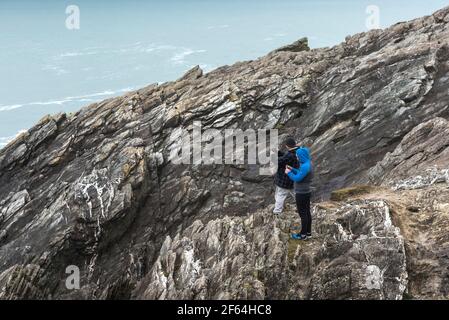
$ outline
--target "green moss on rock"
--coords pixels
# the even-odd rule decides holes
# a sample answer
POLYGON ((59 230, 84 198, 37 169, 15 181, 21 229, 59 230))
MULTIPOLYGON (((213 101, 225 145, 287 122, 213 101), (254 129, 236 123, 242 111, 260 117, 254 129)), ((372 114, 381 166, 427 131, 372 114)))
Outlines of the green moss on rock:
POLYGON ((374 186, 361 185, 359 186, 355 186, 347 188, 336 190, 331 193, 331 195, 330 199, 333 201, 343 201, 351 197, 368 193, 374 190, 374 186))

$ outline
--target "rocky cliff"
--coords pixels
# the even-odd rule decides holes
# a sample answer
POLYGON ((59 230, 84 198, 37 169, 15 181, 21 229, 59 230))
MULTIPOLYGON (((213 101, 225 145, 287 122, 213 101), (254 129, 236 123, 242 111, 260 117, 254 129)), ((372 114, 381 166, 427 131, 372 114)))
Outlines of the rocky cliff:
POLYGON ((206 74, 199 68, 194 68, 177 81, 149 86, 134 92, 85 107, 77 113, 48 116, 0 151, 0 299, 168 299, 177 298, 356 299, 449 298, 449 219, 449 156, 449 7, 430 16, 347 38, 345 42, 332 48, 309 49, 305 38, 259 59, 222 67, 206 74), (172 136, 191 129, 194 121, 201 121, 204 130, 277 128, 283 136, 293 135, 311 147, 315 165, 314 239, 301 244, 289 239, 289 232, 299 222, 292 206, 279 219, 270 214, 273 190, 272 178, 258 175, 257 165, 174 165, 169 156, 182 146, 172 136), (80 269, 80 289, 68 290, 66 268, 72 265, 80 269))

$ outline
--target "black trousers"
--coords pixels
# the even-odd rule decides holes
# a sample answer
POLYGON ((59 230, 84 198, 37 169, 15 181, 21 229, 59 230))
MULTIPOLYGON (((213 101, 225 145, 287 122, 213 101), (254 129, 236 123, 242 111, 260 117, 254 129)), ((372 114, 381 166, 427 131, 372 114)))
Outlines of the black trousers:
POLYGON ((296 193, 296 202, 297 208, 301 221, 301 230, 300 234, 302 235, 311 234, 312 219, 311 212, 311 193, 306 194, 302 194, 296 193))

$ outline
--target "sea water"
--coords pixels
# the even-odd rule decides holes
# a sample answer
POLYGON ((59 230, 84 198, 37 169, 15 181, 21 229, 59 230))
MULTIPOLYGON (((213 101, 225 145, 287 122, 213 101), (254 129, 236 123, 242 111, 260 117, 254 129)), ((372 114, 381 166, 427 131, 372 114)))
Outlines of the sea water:
POLYGON ((392 1, 336 0, 167 0, 161 1, 125 0, 0 0, 0 149, 20 131, 29 128, 45 115, 60 112, 73 112, 88 104, 125 93, 152 83, 174 80, 196 65, 200 65, 206 72, 223 65, 245 60, 255 59, 277 48, 307 35, 311 48, 331 46, 343 41, 347 35, 365 31, 370 27, 367 22, 374 11, 366 10, 370 6, 377 5, 379 26, 386 27, 397 22, 422 16, 448 5, 449 1, 396 0, 392 1), (67 22, 72 12, 66 10, 71 5, 79 9, 79 28, 71 28, 67 22))

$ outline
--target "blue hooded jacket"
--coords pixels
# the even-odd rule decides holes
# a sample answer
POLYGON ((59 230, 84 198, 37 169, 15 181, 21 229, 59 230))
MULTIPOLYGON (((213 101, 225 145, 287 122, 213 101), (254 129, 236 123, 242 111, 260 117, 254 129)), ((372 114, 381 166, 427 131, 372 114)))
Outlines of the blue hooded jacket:
POLYGON ((296 154, 299 160, 300 164, 300 168, 298 169, 292 168, 292 171, 288 175, 291 180, 295 182, 295 193, 307 193, 311 192, 310 186, 313 176, 313 170, 311 160, 310 152, 308 148, 304 147, 297 149, 296 154))

